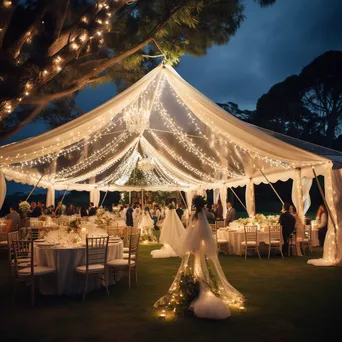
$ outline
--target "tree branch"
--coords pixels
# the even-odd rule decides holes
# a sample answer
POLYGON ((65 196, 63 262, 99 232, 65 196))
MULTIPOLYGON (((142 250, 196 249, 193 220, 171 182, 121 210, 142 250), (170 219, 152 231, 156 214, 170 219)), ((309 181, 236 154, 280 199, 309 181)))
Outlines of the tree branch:
POLYGON ((0 49, 2 49, 3 41, 7 31, 9 25, 12 19, 13 13, 14 13, 16 9, 18 4, 18 0, 14 0, 9 8, 5 8, 1 10, 0 21, 0 49))
POLYGON ((29 115, 18 124, 14 127, 9 129, 10 130, 0 132, 1 138, 0 140, 2 141, 13 136, 14 135, 24 126, 35 118, 41 111, 43 109, 47 106, 47 103, 43 103, 45 104, 41 104, 34 109, 29 115))

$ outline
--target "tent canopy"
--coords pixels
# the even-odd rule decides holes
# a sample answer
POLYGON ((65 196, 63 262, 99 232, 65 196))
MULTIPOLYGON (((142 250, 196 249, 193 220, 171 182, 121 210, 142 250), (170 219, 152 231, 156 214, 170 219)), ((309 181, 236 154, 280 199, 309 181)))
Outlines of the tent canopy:
POLYGON ((90 112, 64 125, 36 137, 4 146, 0 148, 0 168, 6 179, 28 184, 35 184, 42 175, 40 186, 61 190, 65 189, 74 190, 134 190, 147 189, 152 190, 201 189, 209 189, 226 185, 232 186, 245 185, 252 178, 254 183, 266 181, 262 171, 272 181, 291 178, 296 169, 301 169, 308 177, 312 177, 312 166, 323 174, 327 166, 331 166, 332 154, 341 159, 342 154, 332 150, 323 154, 308 145, 298 144, 288 137, 284 139, 281 135, 254 126, 240 120, 226 112, 186 82, 170 65, 161 66, 153 70, 127 90, 90 112))

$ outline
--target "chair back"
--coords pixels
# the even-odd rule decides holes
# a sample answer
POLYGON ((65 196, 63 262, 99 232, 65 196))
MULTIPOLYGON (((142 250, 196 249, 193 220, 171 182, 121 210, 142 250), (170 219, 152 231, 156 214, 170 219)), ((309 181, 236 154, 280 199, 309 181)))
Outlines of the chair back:
POLYGON ((271 241, 276 241, 280 243, 281 242, 282 230, 281 226, 279 225, 272 225, 268 227, 269 235, 269 242, 271 245, 271 241))
POLYGON ((108 236, 104 237, 91 237, 91 238, 87 236, 86 239, 86 269, 90 265, 96 264, 100 264, 105 265, 106 261, 107 261, 108 245, 109 238, 108 236))
POLYGON ((311 241, 312 237, 312 229, 311 225, 305 225, 304 228, 304 241, 309 242, 311 241))
POLYGON ((139 245, 140 237, 140 233, 141 232, 137 231, 138 232, 132 231, 129 238, 129 250, 128 263, 130 266, 132 260, 133 261, 137 264, 139 245))
POLYGON ((37 228, 32 228, 32 226, 29 230, 29 240, 35 240, 39 238, 39 229, 37 228))
POLYGON ((225 221, 223 220, 219 221, 215 221, 216 229, 223 228, 225 227, 225 221))
POLYGON ((34 253, 33 240, 12 240, 13 252, 14 250, 15 270, 15 271, 17 278, 19 274, 18 271, 20 269, 19 265, 23 263, 27 263, 27 259, 30 259, 30 272, 25 273, 24 275, 27 276, 34 276, 34 253))
POLYGON ((19 240, 19 231, 15 231, 13 232, 9 232, 7 235, 8 246, 9 258, 10 263, 14 258, 13 240, 19 240))
POLYGON ((253 225, 245 225, 244 228, 244 232, 246 244, 250 241, 257 242, 257 226, 253 225))
POLYGON ((44 226, 45 222, 37 219, 34 220, 30 219, 30 227, 33 228, 42 228, 44 226))
POLYGON ((217 229, 216 224, 209 224, 209 225, 211 229, 212 235, 215 242, 217 242, 217 229))

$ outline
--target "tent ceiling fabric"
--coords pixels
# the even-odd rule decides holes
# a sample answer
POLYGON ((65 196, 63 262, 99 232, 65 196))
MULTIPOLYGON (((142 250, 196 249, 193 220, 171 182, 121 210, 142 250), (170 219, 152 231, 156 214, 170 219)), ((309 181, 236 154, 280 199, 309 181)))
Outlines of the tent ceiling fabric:
POLYGON ((138 190, 142 189, 173 190, 198 188, 209 189, 223 186, 223 184, 244 185, 251 179, 261 182, 263 177, 260 170, 276 179, 290 178, 295 168, 310 169, 313 165, 319 169, 331 164, 329 157, 316 154, 283 141, 269 133, 242 121, 227 113, 181 78, 171 66, 157 67, 135 84, 122 93, 90 112, 64 125, 36 137, 4 146, 0 148, 0 164, 1 170, 7 179, 29 184, 34 184, 44 174, 39 186, 57 189, 89 190, 96 188, 103 190, 138 190), (144 163, 149 166, 139 168, 144 163))

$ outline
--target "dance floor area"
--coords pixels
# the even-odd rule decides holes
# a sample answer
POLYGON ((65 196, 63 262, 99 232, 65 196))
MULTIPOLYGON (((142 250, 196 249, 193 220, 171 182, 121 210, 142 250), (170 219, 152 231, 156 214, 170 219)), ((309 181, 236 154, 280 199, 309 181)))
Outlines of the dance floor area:
POLYGON ((83 302, 80 297, 54 296, 36 296, 36 306, 31 309, 29 287, 19 287, 16 303, 12 308, 6 254, 1 255, 0 266, 0 341, 28 340, 43 341, 140 341, 270 341, 342 341, 342 330, 340 326, 340 316, 342 304, 341 288, 342 274, 342 267, 320 268, 308 265, 305 260, 321 255, 322 250, 315 247, 313 256, 291 257, 283 260, 279 257, 274 257, 269 260, 265 257, 261 260, 256 257, 250 257, 246 260, 237 256, 220 256, 220 262, 229 282, 246 297, 245 311, 233 311, 230 319, 222 321, 201 320, 191 317, 164 320, 153 315, 152 309, 153 303, 166 293, 177 272, 180 262, 180 258, 160 259, 152 259, 149 252, 159 245, 141 245, 138 271, 139 281, 137 285, 133 282, 132 290, 128 290, 127 278, 123 277, 120 282, 110 287, 110 295, 101 289, 89 293, 83 302))

